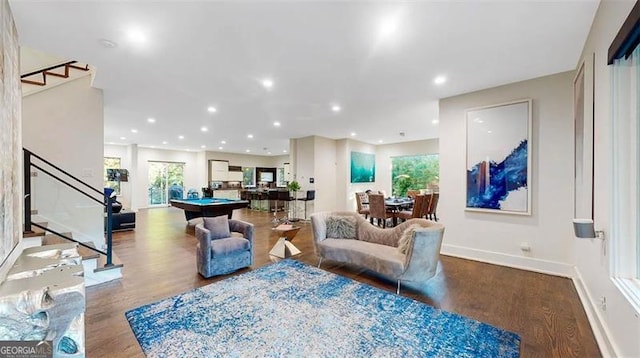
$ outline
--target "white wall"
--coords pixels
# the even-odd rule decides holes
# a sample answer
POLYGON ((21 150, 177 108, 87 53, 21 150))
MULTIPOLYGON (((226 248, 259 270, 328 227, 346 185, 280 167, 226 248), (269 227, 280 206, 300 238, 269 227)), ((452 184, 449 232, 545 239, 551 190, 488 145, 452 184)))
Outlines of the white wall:
MULTIPOLYGON (((600 240, 585 240, 573 239, 576 261, 576 278, 574 279, 602 351, 606 355, 625 357, 640 357, 640 322, 639 315, 614 285, 610 278, 610 243, 618 238, 607 236, 606 249, 600 240), (606 311, 601 308, 599 301, 602 296, 606 298, 606 311)), ((611 234, 612 196, 612 169, 611 165, 612 147, 616 144, 611 142, 611 109, 610 69, 607 65, 607 54, 608 48, 634 4, 634 1, 612 1, 606 0, 601 2, 583 51, 582 58, 595 54, 595 105, 594 112, 595 144, 595 174, 594 219, 596 227, 604 230, 607 234, 611 234)))
POLYGON ((440 190, 439 215, 447 228, 442 252, 459 256, 567 276, 571 276, 572 251, 573 181, 573 130, 572 103, 574 71, 571 71, 440 100, 440 190), (532 176, 529 188, 532 200, 532 216, 526 216, 471 212, 465 212, 466 198, 465 109, 507 102, 530 97, 533 101, 533 131, 531 140, 532 176), (525 242, 532 248, 528 253, 521 251, 520 245, 525 242))
MULTIPOLYGON (((103 188, 103 95, 102 90, 91 87, 91 73, 57 86, 23 97, 23 146, 64 169, 99 190, 103 188)), ((103 232, 103 207, 66 189, 61 189, 63 184, 54 184, 42 174, 34 180, 36 208, 43 218, 50 221, 51 227, 56 223, 63 224, 76 233, 76 237, 82 240, 92 239, 99 248, 104 241, 103 232)))
POLYGON ((314 212, 335 210, 336 206, 336 156, 336 141, 331 139, 316 136, 314 142, 314 162, 315 164, 313 177, 315 182, 311 184, 308 179, 301 178, 301 185, 304 190, 316 189, 316 194, 315 199, 313 203, 308 203, 307 216, 314 212))

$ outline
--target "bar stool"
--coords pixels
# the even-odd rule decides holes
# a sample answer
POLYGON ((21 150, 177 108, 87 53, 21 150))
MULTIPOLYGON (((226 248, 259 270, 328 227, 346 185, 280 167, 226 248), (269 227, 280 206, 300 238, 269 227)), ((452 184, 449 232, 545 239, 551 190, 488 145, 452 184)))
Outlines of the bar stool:
POLYGON ((298 198, 295 200, 304 201, 305 203, 305 207, 304 218, 306 221, 307 217, 307 202, 310 201, 314 201, 315 199, 315 190, 307 190, 306 192, 306 196, 303 198, 298 198))
POLYGON ((277 195, 278 201, 282 202, 284 207, 283 209, 286 214, 285 215, 282 220, 284 221, 288 221, 289 215, 289 204, 291 200, 290 195, 288 190, 279 190, 277 191, 277 195))
POLYGON ((269 203, 268 206, 270 210, 272 206, 273 203, 273 216, 272 223, 275 224, 279 222, 278 217, 277 219, 278 205, 278 191, 276 190, 269 190, 268 193, 268 199, 269 203))

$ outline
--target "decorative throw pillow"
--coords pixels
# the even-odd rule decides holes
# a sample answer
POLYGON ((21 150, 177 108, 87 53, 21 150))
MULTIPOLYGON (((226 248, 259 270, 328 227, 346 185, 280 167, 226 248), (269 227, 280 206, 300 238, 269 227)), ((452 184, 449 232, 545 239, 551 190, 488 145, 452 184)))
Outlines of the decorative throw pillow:
POLYGON ((409 248, 413 241, 415 230, 423 228, 423 226, 419 224, 413 224, 406 228, 398 242, 398 249, 402 254, 406 254, 409 248))
POLYGON ((355 217, 343 216, 329 216, 327 219, 327 238, 348 239, 356 239, 356 228, 357 222, 355 217))
POLYGON ((204 222, 204 227, 210 231, 211 240, 214 240, 231 237, 228 219, 227 215, 220 215, 222 216, 211 217, 207 217, 203 218, 204 222))

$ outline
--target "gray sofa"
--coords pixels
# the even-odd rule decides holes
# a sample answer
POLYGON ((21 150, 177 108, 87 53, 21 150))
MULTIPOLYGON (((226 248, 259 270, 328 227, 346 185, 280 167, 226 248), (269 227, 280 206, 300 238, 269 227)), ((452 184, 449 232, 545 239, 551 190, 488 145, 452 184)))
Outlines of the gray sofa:
POLYGON ((319 265, 325 259, 354 264, 376 272, 398 282, 397 290, 399 294, 401 284, 419 290, 423 288, 424 284, 436 274, 444 230, 444 225, 423 219, 411 219, 393 228, 383 229, 374 226, 357 213, 336 211, 316 213, 311 216, 313 230, 315 251, 320 259, 319 265), (347 217, 349 222, 355 222, 355 238, 335 238, 328 234, 328 223, 333 226, 336 218, 347 217), (400 241, 403 234, 413 239, 400 241), (403 245, 404 253, 398 248, 399 242, 403 245))

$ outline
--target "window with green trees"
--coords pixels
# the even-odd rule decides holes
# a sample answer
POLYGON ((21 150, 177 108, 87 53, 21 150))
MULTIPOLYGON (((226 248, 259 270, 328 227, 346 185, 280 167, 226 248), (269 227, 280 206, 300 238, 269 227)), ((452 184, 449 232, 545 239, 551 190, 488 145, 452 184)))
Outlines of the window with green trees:
POLYGON ((115 190, 116 194, 118 195, 121 193, 120 188, 120 182, 116 181, 109 181, 107 175, 107 169, 121 169, 121 158, 115 157, 104 157, 104 186, 115 190))
POLYGON ((242 167, 243 177, 243 187, 251 187, 255 186, 255 167, 242 167))
POLYGON ((415 190, 428 189, 437 190, 439 183, 439 157, 437 153, 430 155, 419 155, 392 157, 392 191, 394 196, 406 196, 408 190, 415 190))

